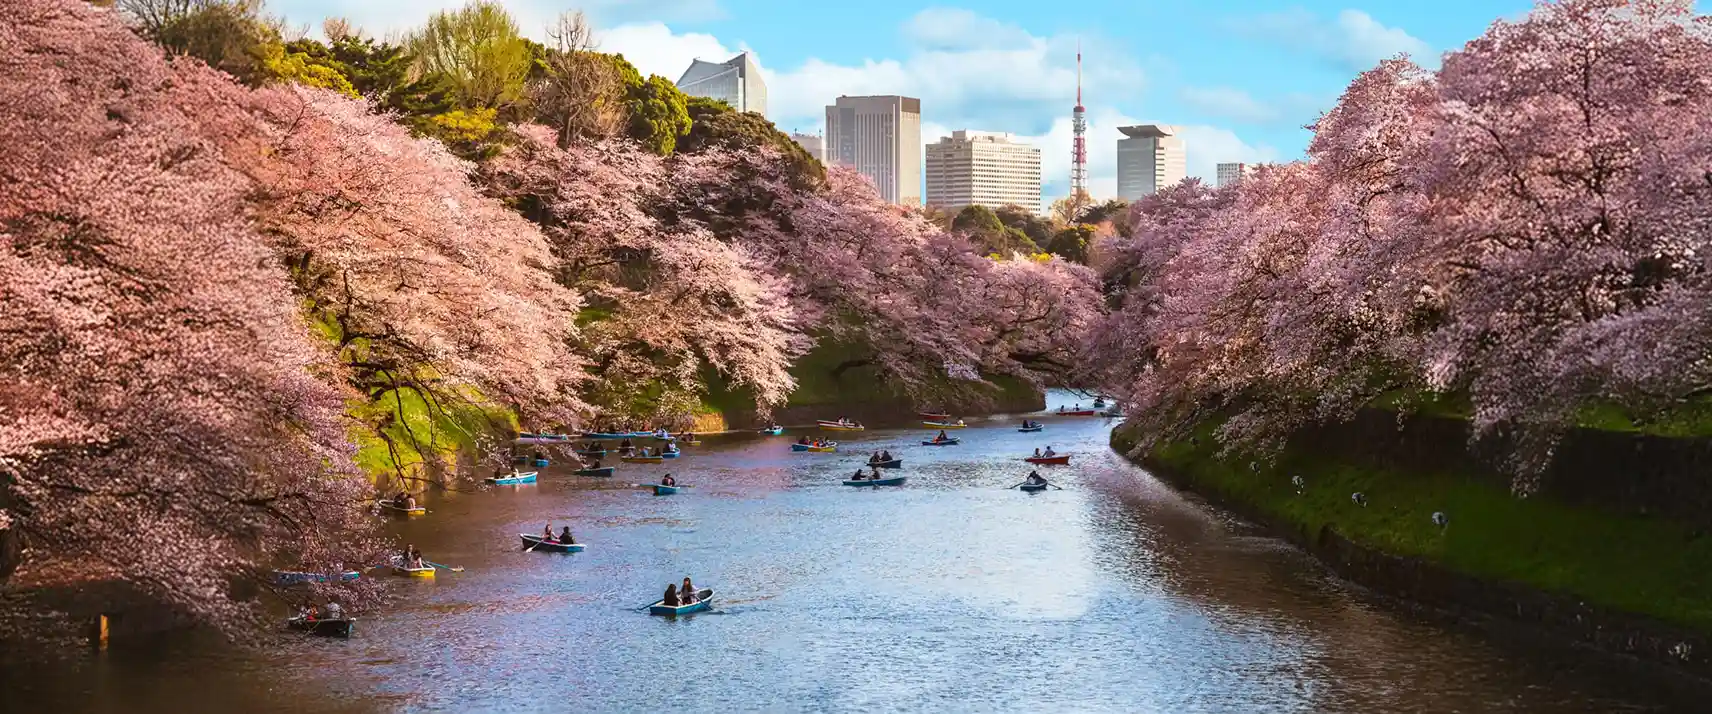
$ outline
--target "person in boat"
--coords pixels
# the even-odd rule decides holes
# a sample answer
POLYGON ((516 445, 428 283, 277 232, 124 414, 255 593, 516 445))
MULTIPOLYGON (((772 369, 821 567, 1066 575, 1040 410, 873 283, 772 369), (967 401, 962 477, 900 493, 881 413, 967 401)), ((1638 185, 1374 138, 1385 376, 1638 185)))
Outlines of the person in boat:
POLYGON ((554 533, 550 521, 545 525, 543 538, 547 541, 552 541, 554 538, 554 533))
POLYGON ((1053 448, 1049 445, 1046 449, 1043 455, 1044 457, 1048 458, 1055 457, 1056 453, 1053 448))
POLYGON ((620 449, 626 449, 633 448, 633 443, 628 437, 623 439, 620 443, 620 449))
POLYGON ((802 445, 811 445, 811 440, 809 436, 805 435, 800 438, 798 443, 802 445))
POLYGON ((593 459, 592 465, 587 468, 594 469, 598 469, 602 468, 602 463, 599 457, 593 459))
POLYGON ((866 474, 861 469, 857 469, 851 479, 852 480, 858 481, 866 479, 866 474))
POLYGON ((404 565, 408 568, 422 568, 422 557, 420 551, 412 544, 407 544, 404 556, 404 565))
POLYGON ((565 526, 559 536, 558 542, 561 544, 568 545, 575 544, 574 538, 569 527, 565 526))
POLYGON ((934 441, 944 441, 949 438, 945 430, 941 430, 936 437, 934 441))
POLYGON ((870 479, 877 481, 882 478, 878 466, 872 466, 871 469, 870 479))
POLYGON ((334 599, 329 599, 326 608, 326 619, 335 620, 343 619, 343 613, 342 608, 334 599))
POLYGON ((690 578, 686 575, 680 588, 680 601, 685 605, 698 603, 697 592, 692 583, 690 578))
POLYGON ((662 600, 662 605, 669 607, 677 607, 679 604, 679 598, 676 585, 669 583, 662 600))
POLYGON ((1026 481, 1031 485, 1039 485, 1045 483, 1045 479, 1039 475, 1037 471, 1031 471, 1026 481))
POLYGON ((661 485, 666 486, 675 486, 676 482, 673 476, 668 473, 662 478, 661 485))
POLYGON ((1036 447, 1034 451, 1033 458, 1042 458, 1042 453, 1040 448, 1036 447))

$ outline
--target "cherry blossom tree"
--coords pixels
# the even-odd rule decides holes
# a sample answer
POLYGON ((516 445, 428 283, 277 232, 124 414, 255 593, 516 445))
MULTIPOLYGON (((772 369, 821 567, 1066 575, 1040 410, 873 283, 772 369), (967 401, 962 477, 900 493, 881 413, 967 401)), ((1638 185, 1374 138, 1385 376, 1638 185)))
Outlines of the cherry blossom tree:
POLYGON ((261 575, 282 562, 314 568, 367 562, 375 551, 358 500, 367 484, 351 472, 336 366, 322 361, 291 298, 288 280, 245 212, 249 180, 226 165, 218 147, 199 137, 203 105, 182 103, 181 96, 213 91, 207 72, 183 72, 123 28, 111 12, 61 0, 18 0, 0 5, 0 152, 0 487, 0 529, 24 536, 31 569, 67 562, 80 577, 121 579, 206 621, 233 626, 254 611, 233 597, 231 578, 261 575))
POLYGON ((669 211, 672 164, 627 142, 574 143, 561 150, 547 128, 519 127, 517 144, 484 167, 490 193, 505 200, 545 228, 553 243, 555 273, 560 283, 581 293, 588 302, 582 347, 598 380, 589 396, 608 419, 687 420, 708 389, 706 370, 711 370, 728 388, 749 390, 762 412, 783 403, 796 383, 787 370, 809 344, 801 335, 785 287, 765 258, 741 244, 719 240, 702 222, 669 211))

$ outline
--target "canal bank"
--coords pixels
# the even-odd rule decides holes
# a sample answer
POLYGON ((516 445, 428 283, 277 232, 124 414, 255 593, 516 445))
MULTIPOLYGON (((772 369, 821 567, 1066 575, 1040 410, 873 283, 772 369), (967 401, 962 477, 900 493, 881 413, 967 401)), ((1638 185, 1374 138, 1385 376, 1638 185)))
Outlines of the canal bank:
POLYGON ((1374 410, 1347 424, 1326 426, 1295 435, 1275 459, 1220 458, 1210 426, 1189 442, 1168 443, 1143 454, 1133 454, 1137 436, 1120 428, 1111 434, 1114 448, 1147 466, 1159 479, 1258 524, 1309 552, 1340 576, 1395 604, 1435 620, 1476 627, 1499 638, 1582 650, 1686 693, 1712 692, 1712 546, 1703 525, 1660 515, 1673 511, 1668 501, 1692 498, 1682 488, 1645 490, 1631 481, 1658 482, 1656 462, 1696 462, 1676 452, 1697 450, 1699 445, 1649 443, 1624 448, 1613 458, 1596 459, 1582 451, 1607 435, 1571 436, 1561 452, 1579 456, 1552 469, 1540 494, 1524 500, 1510 494, 1507 478, 1480 453, 1469 453, 1466 432, 1453 420, 1431 417, 1400 419, 1393 413, 1374 410), (1433 513, 1446 514, 1445 526, 1434 524, 1433 513))

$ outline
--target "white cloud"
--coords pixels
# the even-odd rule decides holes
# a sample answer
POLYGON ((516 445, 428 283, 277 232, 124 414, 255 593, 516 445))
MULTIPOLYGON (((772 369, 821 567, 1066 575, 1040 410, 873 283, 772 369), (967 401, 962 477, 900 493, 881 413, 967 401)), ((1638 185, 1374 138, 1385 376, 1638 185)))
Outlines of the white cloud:
POLYGON ((1322 112, 1334 104, 1335 100, 1318 98, 1304 93, 1292 93, 1265 99, 1258 98, 1243 90, 1229 87, 1185 87, 1178 91, 1179 98, 1185 105, 1202 113, 1243 123, 1270 125, 1290 125, 1298 127, 1312 122, 1322 112))
POLYGON ((1385 26, 1363 11, 1350 9, 1342 10, 1334 20, 1327 20, 1300 8, 1237 20, 1231 24, 1237 31, 1255 38, 1272 42, 1314 55, 1346 69, 1365 71, 1380 61, 1404 52, 1423 66, 1437 66, 1437 55, 1427 43, 1398 28, 1385 26))
POLYGON ((715 36, 699 33, 676 34, 661 21, 622 25, 606 30, 597 30, 594 39, 600 51, 621 54, 645 76, 657 74, 675 82, 695 59, 722 62, 729 59, 740 51, 728 49, 715 36))

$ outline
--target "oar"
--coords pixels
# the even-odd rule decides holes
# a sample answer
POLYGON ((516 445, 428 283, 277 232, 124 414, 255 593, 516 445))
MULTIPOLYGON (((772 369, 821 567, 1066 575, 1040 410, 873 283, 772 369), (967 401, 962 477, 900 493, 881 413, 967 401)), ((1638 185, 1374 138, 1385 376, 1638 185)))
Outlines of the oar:
POLYGON ((453 572, 464 572, 464 567, 455 567, 424 560, 424 563, 437 568, 446 569, 453 572))
POLYGON ((523 550, 525 553, 533 551, 535 547, 536 547, 546 541, 542 540, 538 540, 533 543, 523 550))

